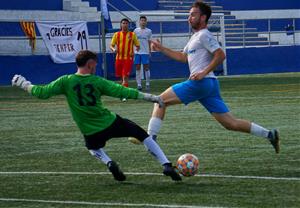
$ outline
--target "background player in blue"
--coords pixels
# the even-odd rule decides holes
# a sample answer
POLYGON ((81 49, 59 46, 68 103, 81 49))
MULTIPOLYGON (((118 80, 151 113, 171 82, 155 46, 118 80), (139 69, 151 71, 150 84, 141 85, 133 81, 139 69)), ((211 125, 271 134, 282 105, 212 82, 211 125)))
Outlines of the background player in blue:
POLYGON ((211 8, 207 4, 200 2, 195 2, 190 10, 188 21, 192 28, 194 33, 182 52, 174 51, 161 45, 159 41, 152 41, 152 46, 154 50, 159 51, 172 58, 178 61, 184 62, 188 62, 190 71, 190 75, 188 80, 174 85, 167 89, 160 95, 166 107, 160 108, 156 104, 155 106, 148 127, 148 133, 155 138, 159 131, 164 117, 167 106, 177 104, 183 103, 186 105, 193 101, 197 101, 201 103, 222 126, 229 130, 238 131, 248 133, 265 138, 271 143, 277 154, 280 150, 279 141, 279 132, 275 129, 269 130, 250 121, 235 118, 229 111, 229 110, 221 97, 219 89, 219 83, 213 72, 223 61, 225 59, 225 55, 219 44, 207 28, 208 21, 211 15, 211 8))
POLYGON ((143 70, 145 71, 146 85, 146 91, 150 91, 150 71, 149 66, 151 50, 150 45, 150 41, 152 37, 152 33, 151 29, 147 28, 147 19, 145 16, 141 16, 139 21, 140 27, 139 27, 134 30, 140 43, 140 47, 139 51, 135 51, 134 62, 134 63, 136 67, 136 74, 137 88, 138 90, 142 90, 142 83, 141 78, 142 76, 141 65, 143 65, 143 70))

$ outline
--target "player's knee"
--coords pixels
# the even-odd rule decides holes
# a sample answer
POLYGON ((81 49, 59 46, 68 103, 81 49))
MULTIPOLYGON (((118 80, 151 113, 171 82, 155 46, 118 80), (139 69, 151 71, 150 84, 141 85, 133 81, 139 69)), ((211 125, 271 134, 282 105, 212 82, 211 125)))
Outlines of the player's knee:
POLYGON ((157 112, 164 112, 165 111, 167 106, 169 105, 163 101, 164 102, 164 106, 159 106, 159 104, 158 103, 154 103, 154 111, 157 112))

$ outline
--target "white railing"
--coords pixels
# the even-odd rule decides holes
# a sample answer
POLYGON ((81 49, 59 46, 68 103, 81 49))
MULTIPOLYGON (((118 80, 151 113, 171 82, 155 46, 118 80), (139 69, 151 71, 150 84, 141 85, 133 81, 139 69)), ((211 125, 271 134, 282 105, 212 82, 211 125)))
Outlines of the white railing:
POLYGON ((256 34, 260 37, 265 37, 269 38, 267 43, 270 47, 272 44, 272 42, 278 42, 278 45, 299 45, 300 43, 300 28, 297 28, 296 20, 300 21, 300 18, 275 18, 255 19, 250 19, 252 18, 247 19, 243 18, 245 19, 237 19, 238 21, 242 21, 243 28, 242 32, 243 36, 242 42, 244 47, 246 46, 246 40, 247 34, 256 34), (245 25, 246 25, 252 21, 264 21, 267 26, 267 30, 258 31, 252 32, 246 31, 246 29, 245 25), (282 27, 281 30, 276 30, 272 29, 272 22, 278 21, 282 21, 283 20, 291 20, 290 28, 286 28, 282 27), (287 40, 287 36, 292 37, 292 40, 287 40), (277 36, 277 39, 272 37, 277 36), (281 38, 279 36, 280 34, 281 38))

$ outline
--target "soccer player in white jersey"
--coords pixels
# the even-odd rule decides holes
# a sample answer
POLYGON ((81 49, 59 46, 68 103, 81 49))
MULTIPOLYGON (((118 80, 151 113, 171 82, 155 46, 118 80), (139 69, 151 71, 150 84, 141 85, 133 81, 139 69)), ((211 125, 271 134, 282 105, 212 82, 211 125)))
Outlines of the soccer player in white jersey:
POLYGON ((141 79, 142 75, 141 68, 141 64, 143 64, 143 70, 145 71, 146 83, 146 91, 150 91, 150 73, 149 66, 150 56, 151 52, 150 41, 152 37, 152 30, 146 27, 147 25, 147 20, 146 16, 141 16, 139 22, 140 27, 136 28, 134 32, 137 36, 140 43, 140 49, 139 51, 135 51, 134 62, 134 63, 136 67, 136 76, 137 88, 138 90, 142 90, 142 83, 141 79))
POLYGON ((235 118, 230 112, 220 95, 219 83, 213 72, 214 69, 224 61, 225 55, 219 44, 207 28, 208 21, 211 15, 211 8, 207 4, 200 2, 195 2, 192 6, 190 10, 188 21, 192 28, 194 33, 182 52, 174 51, 165 47, 158 41, 150 41, 154 50, 159 51, 168 56, 180 62, 188 62, 190 71, 189 79, 183 82, 173 85, 161 94, 165 107, 161 108, 157 105, 154 106, 153 112, 148 127, 148 133, 151 135, 156 136, 160 130, 167 106, 182 103, 186 105, 194 101, 201 103, 222 126, 229 130, 238 131, 248 133, 265 138, 271 143, 277 154, 280 150, 279 141, 279 132, 275 129, 269 130, 250 121, 235 118))

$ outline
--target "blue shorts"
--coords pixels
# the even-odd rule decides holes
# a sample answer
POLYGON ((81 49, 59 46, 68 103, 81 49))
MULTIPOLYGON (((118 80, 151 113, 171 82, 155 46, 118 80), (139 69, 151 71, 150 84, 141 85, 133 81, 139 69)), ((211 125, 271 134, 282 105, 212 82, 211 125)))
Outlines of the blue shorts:
POLYGON ((175 93, 181 101, 183 103, 186 105, 192 102, 197 100, 211 113, 225 113, 230 111, 224 102, 220 94, 219 82, 217 79, 213 78, 205 78, 201 80, 189 80, 173 85, 172 88, 175 93))
POLYGON ((149 64, 149 54, 135 54, 134 57, 134 64, 149 64))

